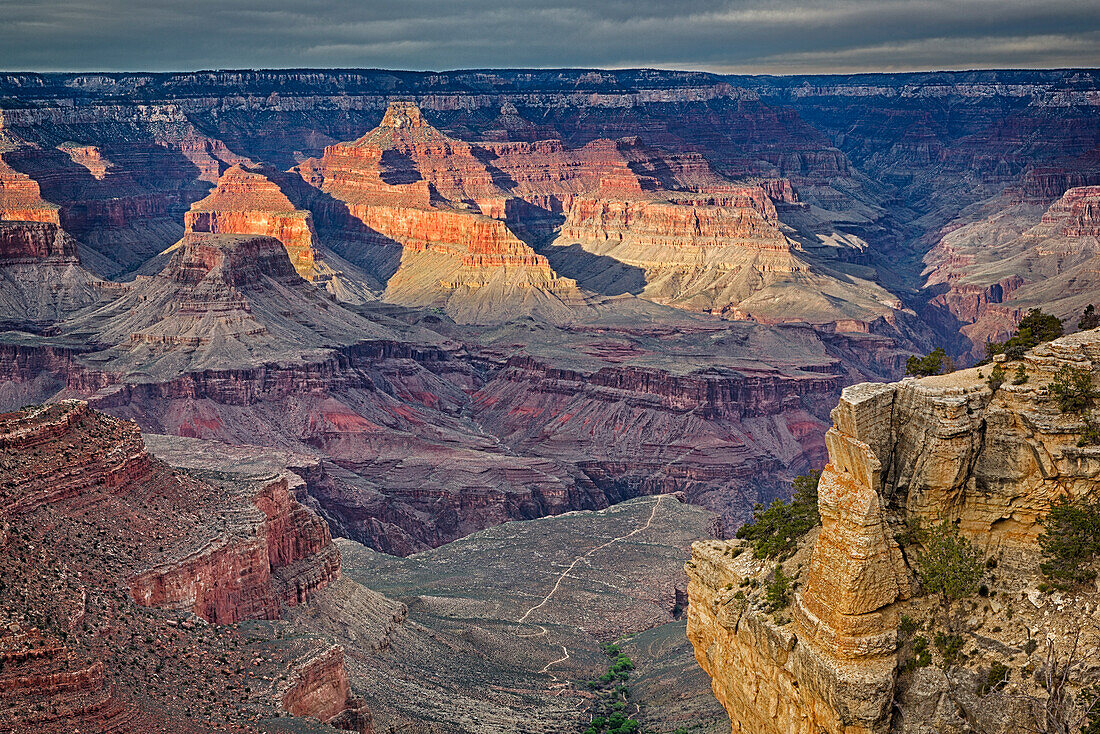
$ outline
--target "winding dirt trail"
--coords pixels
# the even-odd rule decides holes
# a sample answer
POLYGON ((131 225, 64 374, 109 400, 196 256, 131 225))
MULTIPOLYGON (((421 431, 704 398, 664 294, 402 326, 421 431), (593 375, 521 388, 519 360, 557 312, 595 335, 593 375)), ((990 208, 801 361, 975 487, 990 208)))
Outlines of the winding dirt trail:
MULTIPOLYGON (((649 517, 644 524, 625 534, 614 538, 574 558, 572 562, 557 578, 554 585, 541 601, 531 607, 517 620, 517 624, 524 624, 533 613, 547 604, 560 588, 562 583, 575 568, 577 564, 585 560, 597 552, 606 548, 617 542, 625 540, 639 533, 643 532, 651 527, 661 503, 665 496, 659 494, 652 506, 649 517)), ((565 645, 560 645, 564 656, 547 664, 538 673, 548 673, 551 667, 570 658, 569 652, 565 645)), ((538 625, 540 632, 533 634, 523 634, 517 631, 517 636, 529 638, 547 636, 549 631, 544 625, 538 625)), ((557 682, 559 678, 550 673, 552 679, 557 682)))

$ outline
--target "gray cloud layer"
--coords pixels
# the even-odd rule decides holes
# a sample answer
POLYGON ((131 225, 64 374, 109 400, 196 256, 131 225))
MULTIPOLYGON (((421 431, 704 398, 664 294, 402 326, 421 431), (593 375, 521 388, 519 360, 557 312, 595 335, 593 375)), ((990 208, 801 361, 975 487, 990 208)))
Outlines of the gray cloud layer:
POLYGON ((285 67, 372 67, 418 69, 493 67, 656 67, 751 73, 778 73, 1012 67, 1100 66, 1100 13, 1095 0, 724 0, 396 0, 143 0, 0 0, 0 68, 10 70, 166 70, 285 67))

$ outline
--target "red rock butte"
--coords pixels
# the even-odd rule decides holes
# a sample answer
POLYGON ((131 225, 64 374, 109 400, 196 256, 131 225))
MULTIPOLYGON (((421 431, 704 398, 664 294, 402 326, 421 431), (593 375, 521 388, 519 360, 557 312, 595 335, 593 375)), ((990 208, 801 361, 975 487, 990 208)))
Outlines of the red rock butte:
MULTIPOLYGON (((461 303, 455 308, 466 308, 469 300, 455 292, 480 292, 473 301, 505 303, 537 290, 550 299, 581 299, 574 280, 560 277, 546 259, 514 234, 504 221, 485 215, 482 210, 502 209, 503 195, 485 164, 476 157, 470 144, 451 139, 427 123, 415 105, 397 101, 389 106, 379 126, 355 141, 326 147, 323 159, 306 161, 297 169, 304 179, 341 204, 344 214, 333 211, 339 207, 323 205, 327 222, 344 215, 348 228, 365 227, 381 239, 359 253, 360 259, 371 260, 389 244, 403 247, 398 270, 386 278, 388 300, 411 305, 450 304, 456 297, 461 303)), ((354 253, 344 250, 347 257, 356 259, 354 253)))
POLYGON ((282 242, 296 271, 305 279, 313 280, 315 255, 314 248, 315 235, 310 212, 296 208, 275 183, 259 172, 248 170, 240 165, 234 165, 226 170, 218 179, 216 187, 208 196, 194 203, 185 216, 185 230, 190 233, 261 235, 273 237, 282 242))

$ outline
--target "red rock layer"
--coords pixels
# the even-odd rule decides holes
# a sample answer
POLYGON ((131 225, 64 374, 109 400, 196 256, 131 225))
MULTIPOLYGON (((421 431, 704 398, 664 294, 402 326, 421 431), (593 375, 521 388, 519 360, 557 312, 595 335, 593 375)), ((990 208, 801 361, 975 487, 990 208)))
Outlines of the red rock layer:
MULTIPOLYGON (((174 557, 134 576, 129 583, 134 600, 147 606, 184 606, 211 622, 226 623, 250 618, 277 619, 281 603, 293 607, 340 576, 339 557, 324 522, 297 503, 287 488, 286 479, 277 478, 241 498, 229 496, 230 507, 222 510, 240 518, 227 535, 192 539, 201 546, 177 548, 174 557)), ((66 502, 82 502, 103 492, 121 496, 140 492, 142 487, 163 481, 169 471, 147 453, 135 424, 114 421, 92 411, 86 402, 72 402, 0 416, 0 452, 33 456, 64 442, 83 441, 86 450, 68 452, 54 459, 49 472, 39 471, 30 462, 5 468, 8 480, 0 497, 0 516, 26 515, 41 507, 66 502)))
POLYGON ((496 284, 501 289, 528 288, 551 291, 574 291, 574 281, 558 277, 546 259, 516 237, 502 221, 485 216, 483 212, 503 215, 507 200, 487 165, 469 144, 449 138, 428 124, 413 104, 396 102, 391 104, 379 126, 356 141, 327 147, 322 161, 308 161, 297 169, 304 179, 343 204, 322 206, 327 221, 350 217, 344 224, 349 230, 364 227, 386 240, 402 244, 408 253, 432 253, 453 258, 448 265, 432 261, 403 261, 400 271, 390 280, 390 296, 404 302, 432 302, 440 291, 454 291, 464 287, 479 289, 493 281, 496 273, 506 273, 496 284))
POLYGON ((311 212, 296 209, 278 186, 261 173, 247 170, 236 164, 223 173, 210 195, 194 204, 185 216, 186 232, 222 234, 252 234, 274 237, 283 243, 295 268, 302 277, 311 280, 314 269, 314 234, 311 212))
POLYGON ((454 202, 468 202, 499 196, 500 191, 486 165, 474 156, 473 148, 469 144, 448 137, 427 123, 416 106, 410 103, 396 102, 390 104, 379 126, 356 141, 326 147, 322 164, 325 191, 347 202, 358 202, 381 197, 391 202, 423 207, 429 206, 433 198, 441 197, 454 202))
POLYGON ((968 357, 981 359, 987 341, 1002 341, 1014 332, 1017 322, 1031 308, 1040 307, 1073 325, 1084 307, 1095 300, 1097 264, 1100 250, 1100 186, 1083 186, 1069 189, 1039 216, 1034 205, 997 206, 1011 198, 991 200, 992 215, 948 230, 924 259, 931 266, 927 285, 947 284, 948 288, 932 300, 932 304, 945 310, 962 324, 961 333, 972 342, 968 357))
POLYGON ((296 716, 306 716, 318 719, 339 729, 357 732, 361 734, 374 734, 372 718, 360 699, 352 695, 344 662, 343 647, 335 646, 295 669, 290 686, 282 696, 282 703, 285 710, 296 716))
POLYGON ((1061 232, 1066 237, 1100 237, 1100 186, 1085 186, 1070 189, 1044 213, 1041 222, 1046 223, 1062 223, 1061 232))
POLYGON ((0 263, 49 261, 55 263, 75 263, 79 261, 75 240, 58 227, 56 223, 37 221, 30 221, 16 225, 0 225, 0 263))
MULTIPOLYGON (((282 476, 261 480, 217 478, 206 481, 173 471, 147 453, 136 425, 100 414, 76 400, 0 414, 0 546, 5 558, 4 582, 0 590, 0 730, 18 732, 113 734, 131 731, 188 734, 211 730, 194 719, 203 715, 238 725, 273 715, 282 695, 276 684, 242 700, 237 686, 275 680, 271 669, 254 668, 264 662, 284 667, 314 648, 308 644, 268 644, 262 655, 220 643, 235 630, 206 631, 187 617, 194 613, 214 623, 277 617, 285 607, 300 604, 339 577, 339 556, 324 522, 297 503, 282 476), (220 670, 211 670, 210 659, 220 652, 220 670), (199 690, 211 697, 198 703, 192 695, 199 690), (141 610, 136 604, 162 607, 161 611, 141 610), (129 586, 130 598, 117 592, 129 586)), ((360 703, 348 694, 346 675, 342 679, 345 707, 333 703, 318 712, 333 723, 369 721, 360 703)))
POLYGON ((1046 205, 1059 198, 1069 189, 1096 185, 1100 184, 1100 146, 1095 146, 1081 155, 1058 160, 1056 165, 1044 165, 1031 168, 1021 178, 1019 182, 1007 190, 1013 203, 1025 203, 1046 205))
MULTIPOLYGON (((152 480, 153 461, 146 452, 137 427, 131 424, 120 424, 112 436, 113 440, 100 451, 88 451, 74 454, 66 461, 54 466, 50 473, 40 472, 32 465, 18 467, 7 490, 0 497, 0 516, 28 513, 42 506, 76 498, 92 491, 125 489, 129 484, 152 480)), ((33 452, 56 443, 62 438, 97 420, 86 402, 71 402, 55 407, 38 409, 30 421, 23 412, 0 415, 0 450, 22 453, 33 452)))
POLYGON ((60 642, 57 638, 33 630, 0 636, 0 727, 9 732, 69 732, 77 730, 91 733, 125 731, 131 727, 145 725, 144 721, 135 721, 136 707, 125 703, 113 694, 105 675, 105 664, 101 661, 87 659, 60 642))
POLYGON ((45 222, 60 225, 59 207, 42 199, 38 183, 29 177, 14 170, 0 156, 0 220, 45 222))
POLYGON ((486 143, 481 145, 489 155, 491 164, 505 175, 507 193, 547 210, 560 212, 569 208, 574 197, 599 193, 611 197, 638 196, 650 192, 679 189, 702 190, 723 186, 726 182, 712 171, 704 158, 696 153, 667 154, 645 145, 634 137, 617 140, 597 139, 580 148, 570 149, 555 140, 526 143, 486 143))
POLYGON ((187 557, 137 575, 129 582, 134 601, 147 606, 187 607, 211 623, 225 624, 247 619, 274 619, 280 616, 281 605, 292 606, 305 602, 315 592, 336 580, 340 576, 339 554, 333 545, 325 523, 296 502, 288 490, 286 480, 282 478, 267 483, 251 502, 264 513, 264 519, 250 538, 217 540, 187 557), (278 572, 284 569, 294 571, 280 579, 278 572))

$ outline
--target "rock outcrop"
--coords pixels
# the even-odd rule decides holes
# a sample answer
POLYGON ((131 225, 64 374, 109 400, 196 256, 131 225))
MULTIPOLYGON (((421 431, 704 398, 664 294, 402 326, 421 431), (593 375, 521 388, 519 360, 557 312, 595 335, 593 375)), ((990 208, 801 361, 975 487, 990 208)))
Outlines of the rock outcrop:
POLYGON ((272 237, 282 242, 295 269, 302 278, 323 287, 343 301, 357 304, 377 299, 377 295, 369 288, 374 279, 320 246, 313 224, 311 212, 296 208, 277 183, 262 172, 234 164, 221 175, 214 190, 205 198, 192 204, 184 219, 186 233, 253 235, 272 237))
POLYGON ((106 349, 104 358, 124 371, 140 363, 145 371, 154 364, 159 375, 174 376, 186 370, 254 365, 279 356, 296 361, 306 355, 318 358, 325 348, 378 338, 393 338, 393 332, 346 309, 297 274, 281 242, 268 236, 189 234, 177 244, 163 270, 155 276, 141 276, 115 300, 74 320, 69 327, 78 334, 94 334, 93 342, 106 349))
MULTIPOLYGON (((0 415, 0 538, 7 560, 0 617, 5 634, 0 635, 0 720, 20 731, 34 723, 51 732, 78 722, 94 733, 144 727, 153 732, 189 730, 193 702, 180 702, 174 685, 196 685, 186 660, 211 654, 211 641, 188 636, 197 619, 219 625, 251 619, 276 619, 292 608, 306 603, 340 578, 340 556, 323 521, 296 501, 284 476, 248 477, 209 474, 203 480, 174 471, 146 451, 136 426, 98 413, 83 402, 68 401, 0 415), (146 671, 151 655, 169 658, 146 671), (141 676, 131 679, 125 670, 141 665, 141 676)), ((344 677, 344 707, 333 699, 326 708, 293 713, 355 723, 369 722, 369 716, 349 692, 344 677)), ((266 654, 293 664, 297 656, 316 657, 302 646, 266 654)), ((211 704, 224 707, 228 699, 220 689, 211 704)))
POLYGON ((11 168, 0 154, 0 221, 29 221, 50 223, 60 226, 59 207, 42 199, 39 184, 29 177, 11 168))
POLYGON ((28 331, 42 331, 51 327, 68 315, 101 300, 105 296, 100 280, 82 267, 77 252, 76 241, 53 222, 3 221, 0 225, 0 326, 28 331))
POLYGON ((449 138, 427 123, 414 104, 394 102, 388 109, 379 126, 354 142, 328 146, 321 161, 308 161, 298 168, 303 178, 328 197, 317 204, 325 222, 342 229, 340 253, 386 281, 385 299, 407 305, 443 306, 458 321, 494 322, 522 312, 561 314, 585 298, 574 281, 558 276, 545 258, 511 232, 504 222, 481 213, 503 209, 502 191, 469 144, 449 138))
POLYGON ((296 271, 305 279, 312 280, 315 264, 315 236, 310 212, 296 209, 276 184, 257 171, 249 171, 238 164, 226 170, 219 178, 216 187, 207 197, 194 203, 185 216, 184 224, 187 232, 220 234, 259 235, 275 238, 282 242, 296 271))
POLYGON ((182 556, 139 573, 130 582, 130 590, 136 602, 148 606, 185 608, 212 623, 225 624, 247 619, 277 619, 283 609, 305 602, 315 593, 340 577, 340 559, 324 521, 299 504, 288 490, 285 477, 265 482, 250 502, 264 514, 245 513, 237 527, 230 529, 228 534, 182 556))
MULTIPOLYGON (((867 383, 845 388, 826 437, 830 456, 819 485, 820 531, 808 537, 801 554, 810 554, 805 579, 794 596, 791 620, 773 616, 743 593, 747 584, 767 571, 741 544, 712 541, 697 544, 687 569, 690 580, 689 633, 699 662, 712 676, 715 692, 730 713, 735 731, 858 734, 887 731, 904 719, 907 731, 921 731, 922 711, 917 683, 898 680, 898 614, 922 609, 913 575, 914 549, 903 550, 897 540, 912 523, 952 522, 984 554, 1021 573, 1034 572, 1040 520, 1056 497, 1093 497, 1100 489, 1100 448, 1078 441, 1082 418, 1061 412, 1046 385, 1063 366, 1089 371, 1095 384, 1100 372, 1100 329, 1065 337, 1034 349, 1021 364, 1029 380, 1020 384, 1002 384, 994 391, 972 371, 887 385, 867 383)), ((973 701, 962 701, 963 718, 983 716, 973 701)), ((1000 632, 1004 618, 995 618, 982 635, 1000 632)), ((1019 593, 1018 581, 1009 581, 1010 595, 1019 593)))
POLYGON ((318 719, 338 729, 352 731, 362 734, 373 734, 374 730, 371 716, 361 700, 352 694, 344 661, 344 649, 339 646, 335 646, 316 657, 296 667, 287 689, 282 696, 282 704, 284 709, 294 715, 318 719))

